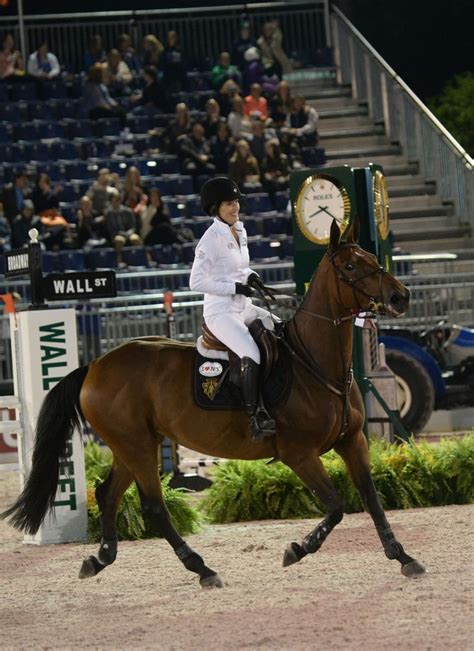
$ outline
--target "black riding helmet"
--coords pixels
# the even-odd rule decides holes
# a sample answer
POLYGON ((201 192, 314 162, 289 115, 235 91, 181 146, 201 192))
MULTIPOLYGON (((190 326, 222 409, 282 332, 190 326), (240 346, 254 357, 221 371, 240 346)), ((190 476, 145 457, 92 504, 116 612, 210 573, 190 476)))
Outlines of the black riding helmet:
POLYGON ((241 194, 238 186, 234 181, 227 177, 216 177, 209 180, 202 186, 200 194, 201 200, 201 205, 205 212, 210 216, 217 216, 220 203, 224 201, 229 201, 238 200, 245 196, 241 194))

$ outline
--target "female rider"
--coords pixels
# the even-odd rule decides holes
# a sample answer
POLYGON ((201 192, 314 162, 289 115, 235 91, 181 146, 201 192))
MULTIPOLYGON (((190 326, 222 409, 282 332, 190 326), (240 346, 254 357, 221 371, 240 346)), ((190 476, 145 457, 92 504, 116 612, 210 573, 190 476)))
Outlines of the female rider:
POLYGON ((215 177, 204 184, 201 190, 201 205, 207 214, 214 217, 213 223, 203 235, 196 248, 190 279, 190 290, 204 292, 204 320, 211 333, 240 357, 241 363, 241 390, 246 410, 249 416, 253 440, 274 434, 275 423, 268 413, 258 402, 260 352, 247 326, 257 318, 265 319, 271 316, 269 312, 253 305, 250 298, 253 294, 253 288, 263 286, 261 279, 249 266, 249 256, 246 231, 239 219, 240 200, 242 196, 236 183, 227 177, 215 177))

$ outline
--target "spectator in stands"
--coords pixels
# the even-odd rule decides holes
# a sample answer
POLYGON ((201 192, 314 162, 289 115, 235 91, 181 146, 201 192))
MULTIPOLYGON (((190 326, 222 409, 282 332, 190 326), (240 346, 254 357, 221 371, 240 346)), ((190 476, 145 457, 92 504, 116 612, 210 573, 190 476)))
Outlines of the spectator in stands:
POLYGON ((268 119, 268 102, 262 95, 262 87, 257 83, 253 83, 250 89, 250 94, 245 98, 244 111, 247 116, 252 119, 258 119, 264 122, 268 119))
POLYGON ((90 37, 88 44, 88 48, 86 53, 85 53, 83 62, 84 64, 84 70, 88 71, 96 64, 105 62, 107 58, 105 50, 103 47, 101 35, 95 34, 90 37))
POLYGON ((286 127, 291 137, 295 138, 299 147, 307 147, 317 145, 318 139, 317 125, 319 116, 316 110, 308 105, 303 96, 299 95, 294 97, 291 111, 286 120, 286 127))
POLYGON ((246 50, 244 54, 243 82, 245 92, 248 92, 253 84, 261 84, 265 73, 265 69, 260 59, 260 53, 257 47, 253 46, 246 50))
POLYGON ((133 112, 136 114, 144 114, 152 115, 157 112, 162 112, 165 108, 165 96, 163 88, 158 81, 158 71, 155 66, 151 65, 145 67, 143 71, 143 76, 145 83, 145 87, 142 92, 139 92, 131 97, 132 102, 136 105, 133 112))
POLYGON ((237 68, 237 67, 231 64, 230 54, 224 51, 219 54, 218 61, 216 65, 212 68, 211 75, 211 84, 215 90, 219 90, 226 81, 231 80, 240 85, 241 83, 241 74, 237 68))
POLYGON ((222 116, 227 118, 233 108, 233 101, 235 97, 240 97, 240 87, 232 80, 227 80, 223 85, 220 90, 218 98, 218 102, 220 106, 222 116))
POLYGON ((35 214, 39 214, 43 228, 43 240, 48 250, 59 250, 67 246, 71 246, 74 240, 74 230, 61 213, 59 209, 59 204, 58 195, 62 188, 59 186, 52 188, 50 176, 42 172, 38 177, 31 197, 35 208, 35 214))
POLYGON ((35 208, 36 214, 42 215, 49 212, 58 212, 59 204, 58 195, 62 189, 60 185, 52 189, 51 180, 48 174, 42 173, 38 175, 31 197, 35 208))
POLYGON ((16 48, 15 39, 11 33, 7 33, 1 42, 0 49, 0 79, 12 79, 18 76, 24 75, 24 66, 21 54, 16 48))
POLYGON ((30 193, 28 185, 28 178, 25 171, 18 171, 15 175, 13 183, 9 183, 3 188, 2 200, 5 216, 10 223, 22 212, 25 199, 29 197, 30 193))
POLYGON ((123 203, 135 213, 136 215, 141 213, 142 208, 146 205, 148 198, 143 186, 140 173, 137 167, 131 165, 127 170, 124 184, 123 203))
POLYGON ((219 125, 223 120, 220 114, 220 107, 218 103, 214 98, 210 98, 206 103, 206 117, 203 123, 205 130, 205 134, 206 138, 210 138, 216 135, 217 129, 219 125))
POLYGON ((171 154, 175 154, 178 150, 179 146, 179 139, 189 134, 191 127, 191 120, 188 108, 185 103, 177 103, 176 108, 175 119, 170 123, 165 133, 164 138, 166 150, 171 154))
POLYGON ((90 68, 88 75, 88 80, 84 88, 82 109, 89 118, 93 120, 101 118, 120 118, 123 127, 125 124, 126 114, 123 108, 111 97, 106 85, 103 83, 104 77, 103 64, 97 63, 90 68))
POLYGON ((107 242, 105 228, 105 220, 103 215, 99 216, 95 216, 92 209, 92 200, 86 195, 80 199, 80 206, 77 212, 77 223, 78 245, 86 251, 98 247, 105 246, 107 242))
POLYGON ((291 72, 293 68, 291 62, 284 51, 282 45, 283 36, 277 20, 269 21, 263 24, 262 34, 256 42, 262 54, 262 62, 268 74, 276 73, 280 77, 285 73, 291 72))
POLYGON ((177 231, 171 223, 169 212, 163 202, 158 188, 150 189, 149 204, 141 209, 141 224, 140 235, 146 246, 151 246, 161 244, 166 245, 180 242, 177 231))
POLYGON ((96 180, 87 192, 87 196, 92 200, 92 209, 94 216, 103 216, 108 208, 109 206, 112 189, 110 182, 110 170, 106 168, 100 169, 96 180))
POLYGON ((243 21, 240 26, 239 32, 239 36, 232 46, 232 55, 231 59, 233 64, 243 71, 246 65, 246 61, 244 55, 245 52, 256 45, 255 39, 251 36, 250 25, 249 21, 243 21))
POLYGON ((261 163, 262 185, 269 194, 274 206, 275 203, 275 193, 279 191, 287 189, 289 176, 288 159, 286 155, 281 152, 279 141, 276 139, 272 139, 266 142, 265 149, 265 155, 261 163))
POLYGON ((152 34, 149 34, 144 37, 143 42, 143 47, 144 53, 142 59, 142 66, 145 67, 150 65, 154 65, 157 69, 159 67, 160 59, 162 53, 164 49, 162 43, 157 37, 152 34))
POLYGON ((109 53, 107 62, 110 73, 110 82, 108 85, 111 93, 115 96, 121 96, 131 94, 130 85, 133 80, 133 76, 129 67, 123 60, 120 52, 116 49, 112 49, 109 53))
POLYGON ((160 68, 163 74, 163 84, 169 96, 182 91, 187 87, 186 69, 185 56, 179 44, 179 38, 176 31, 169 31, 167 35, 167 40, 166 45, 160 57, 160 68))
POLYGON ((41 80, 49 80, 58 77, 61 71, 58 59, 53 53, 49 52, 49 49, 47 41, 43 41, 39 46, 37 50, 31 54, 28 60, 27 69, 28 74, 41 80))
POLYGON ((0 203, 0 253, 2 254, 11 249, 11 227, 9 222, 6 218, 3 213, 3 207, 0 203))
POLYGON ((228 117, 228 125, 231 131, 234 140, 238 140, 244 137, 250 138, 252 134, 252 129, 250 120, 244 111, 244 99, 238 95, 234 97, 232 110, 228 117))
POLYGON ((236 143, 236 150, 230 160, 229 169, 229 177, 233 180, 240 186, 246 186, 252 188, 260 184, 260 172, 258 163, 256 159, 251 153, 249 145, 246 140, 242 139, 236 143))
POLYGON ((117 43, 117 48, 121 55, 123 60, 127 65, 132 73, 136 75, 140 72, 141 67, 140 62, 135 50, 132 45, 132 41, 130 35, 126 33, 122 33, 118 38, 117 43))
POLYGON ((216 170, 211 158, 211 153, 210 146, 205 137, 205 133, 204 126, 199 122, 195 122, 192 127, 191 134, 181 139, 178 153, 181 161, 182 171, 195 176, 201 174, 213 174, 216 170))
POLYGON ((120 193, 116 189, 112 189, 111 194, 111 206, 105 211, 105 227, 109 242, 112 243, 117 252, 117 256, 119 265, 123 265, 122 250, 127 244, 133 246, 142 245, 143 243, 137 232, 136 220, 132 211, 121 203, 120 193))
POLYGON ((20 212, 13 221, 12 226, 12 234, 11 241, 13 249, 22 248, 28 245, 30 241, 28 233, 31 228, 36 228, 42 235, 43 228, 39 216, 34 214, 34 203, 29 199, 25 199, 20 212))
POLYGON ((285 124, 287 117, 291 111, 292 107, 292 100, 290 88, 287 81, 283 80, 278 85, 276 95, 270 99, 269 104, 270 117, 274 126, 277 128, 281 128, 285 124))
POLYGON ((231 141, 231 132, 229 127, 223 120, 218 123, 216 134, 210 140, 211 154, 213 162, 216 168, 216 172, 226 174, 228 173, 229 161, 233 152, 234 147, 231 141))
POLYGON ((303 166, 301 150, 295 138, 291 136, 287 129, 281 128, 278 135, 282 153, 283 153, 287 156, 288 164, 291 170, 301 169, 303 166))
POLYGON ((252 135, 249 143, 251 152, 260 164, 265 155, 265 147, 268 140, 272 138, 275 134, 273 129, 266 130, 264 123, 260 120, 254 120, 251 125, 252 129, 252 135))

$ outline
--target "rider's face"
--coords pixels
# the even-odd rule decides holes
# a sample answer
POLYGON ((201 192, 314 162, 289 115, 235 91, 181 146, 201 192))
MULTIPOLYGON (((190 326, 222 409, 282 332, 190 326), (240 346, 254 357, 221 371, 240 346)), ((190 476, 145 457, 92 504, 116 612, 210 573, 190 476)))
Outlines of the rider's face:
POLYGON ((220 203, 219 210, 219 217, 228 224, 232 225, 237 222, 239 218, 239 214, 240 204, 238 200, 234 200, 230 201, 224 201, 220 203))

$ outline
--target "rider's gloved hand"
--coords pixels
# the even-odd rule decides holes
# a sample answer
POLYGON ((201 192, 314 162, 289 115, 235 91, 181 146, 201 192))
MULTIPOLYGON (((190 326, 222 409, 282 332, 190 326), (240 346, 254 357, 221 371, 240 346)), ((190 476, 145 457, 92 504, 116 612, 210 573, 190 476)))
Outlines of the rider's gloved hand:
POLYGON ((265 288, 264 284, 261 278, 257 273, 253 272, 248 276, 247 282, 248 286, 249 286, 254 289, 258 290, 263 291, 265 288))
POLYGON ((247 284, 235 283, 235 294, 238 295, 243 295, 247 297, 252 297, 254 292, 253 292, 252 288, 248 285, 247 284))

